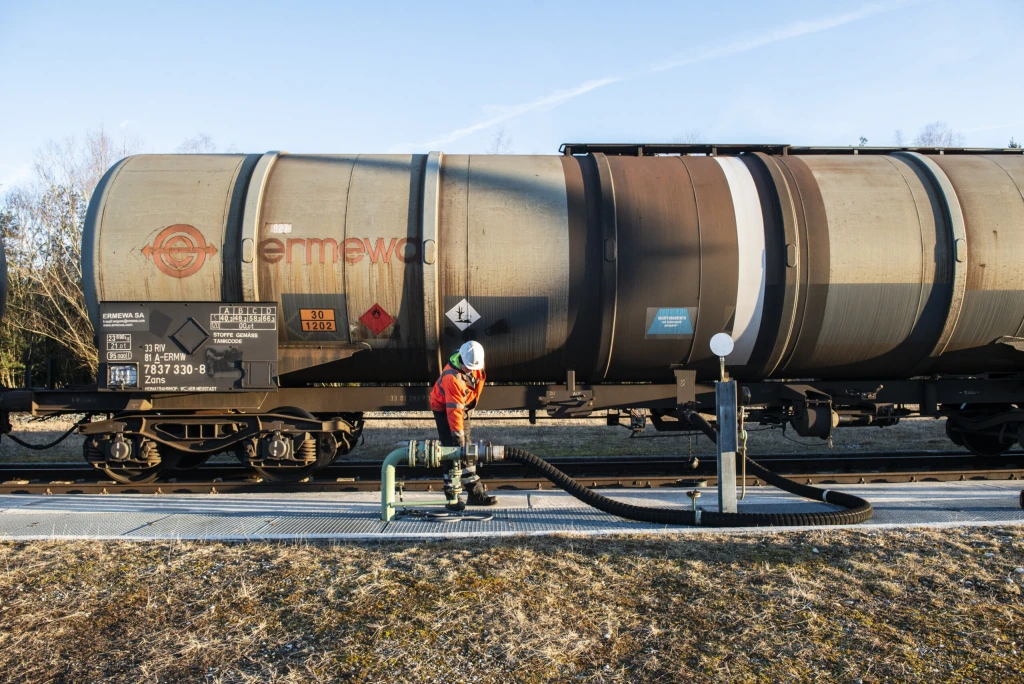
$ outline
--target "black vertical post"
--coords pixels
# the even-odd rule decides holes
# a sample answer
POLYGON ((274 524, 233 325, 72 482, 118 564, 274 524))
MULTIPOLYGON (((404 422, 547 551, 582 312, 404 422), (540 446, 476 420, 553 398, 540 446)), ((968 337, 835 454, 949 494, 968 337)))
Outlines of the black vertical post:
POLYGON ((737 513, 736 474, 737 428, 737 386, 736 381, 724 381, 716 382, 717 425, 718 429, 717 442, 717 457, 719 513, 737 513))

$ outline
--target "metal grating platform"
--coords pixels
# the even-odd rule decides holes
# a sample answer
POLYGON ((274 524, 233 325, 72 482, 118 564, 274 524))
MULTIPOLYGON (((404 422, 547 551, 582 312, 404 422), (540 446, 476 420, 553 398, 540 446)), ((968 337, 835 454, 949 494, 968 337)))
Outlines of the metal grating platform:
MULTIPOLYGON (((130 539, 135 540, 384 539, 442 537, 476 537, 547 534, 685 533, 709 528, 666 527, 623 520, 587 507, 560 491, 498 493, 501 505, 487 509, 470 509, 470 513, 492 514, 493 520, 447 523, 406 516, 385 524, 379 520, 379 494, 370 492, 316 494, 0 496, 0 539, 130 539)), ((1020 482, 973 481, 937 483, 850 485, 841 488, 870 500, 876 508, 875 518, 859 527, 879 527, 1024 524, 1024 511, 1019 507, 1020 482)), ((829 510, 833 506, 804 500, 771 488, 751 487, 739 510, 764 512, 829 510)), ((684 507, 691 506, 684 489, 613 490, 602 493, 633 504, 684 507)), ((699 504, 707 510, 717 505, 714 488, 703 488, 699 504)), ((436 494, 406 493, 405 501, 436 499, 436 494)))

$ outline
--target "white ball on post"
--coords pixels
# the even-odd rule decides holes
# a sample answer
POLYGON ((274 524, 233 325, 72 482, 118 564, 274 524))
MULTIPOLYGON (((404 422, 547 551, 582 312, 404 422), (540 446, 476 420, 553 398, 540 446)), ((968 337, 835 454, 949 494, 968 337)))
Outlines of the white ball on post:
POLYGON ((733 338, 725 332, 714 334, 710 341, 710 347, 712 352, 719 357, 720 363, 720 380, 724 382, 726 380, 725 363, 725 357, 732 353, 734 346, 733 338))

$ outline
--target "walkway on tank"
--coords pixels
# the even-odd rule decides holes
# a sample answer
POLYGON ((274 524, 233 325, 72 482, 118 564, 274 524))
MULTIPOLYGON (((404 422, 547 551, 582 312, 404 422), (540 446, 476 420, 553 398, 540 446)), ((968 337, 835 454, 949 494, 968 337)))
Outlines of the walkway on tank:
MULTIPOLYGON (((86 495, 54 496, 0 495, 0 539, 260 540, 283 539, 377 539, 554 534, 565 533, 590 535, 706 531, 710 528, 669 527, 626 521, 585 506, 559 490, 538 492, 501 492, 500 505, 489 509, 469 509, 468 513, 494 515, 490 521, 441 522, 406 516, 387 523, 379 521, 379 495, 367 492, 296 495, 266 494, 214 495, 86 495)), ((951 526, 955 525, 1024 524, 1024 511, 1020 507, 1021 481, 976 481, 938 483, 846 485, 842 489, 871 500, 876 512, 872 520, 858 527, 951 526)), ((828 510, 834 507, 799 499, 774 488, 750 488, 739 510, 767 512, 828 510)), ((680 507, 691 506, 685 489, 635 490, 601 490, 617 499, 639 504, 680 507)), ((716 507, 716 490, 703 488, 699 502, 706 510, 716 507)), ((411 501, 437 497, 426 493, 414 493, 405 497, 411 501)))

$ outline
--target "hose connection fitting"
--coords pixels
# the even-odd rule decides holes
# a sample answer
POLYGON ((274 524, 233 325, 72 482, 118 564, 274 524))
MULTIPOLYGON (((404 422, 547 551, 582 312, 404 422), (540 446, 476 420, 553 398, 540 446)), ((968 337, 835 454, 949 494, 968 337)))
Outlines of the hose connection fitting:
POLYGON ((436 440, 417 441, 413 440, 394 449, 383 461, 381 475, 381 520, 386 522, 392 520, 398 508, 431 505, 456 505, 462 492, 461 477, 463 468, 481 463, 490 463, 504 459, 504 447, 481 443, 471 443, 463 447, 446 447, 436 440), (445 486, 446 500, 420 501, 406 503, 397 501, 395 467, 402 464, 408 467, 440 468, 447 464, 449 468, 448 477, 451 486, 445 486))

